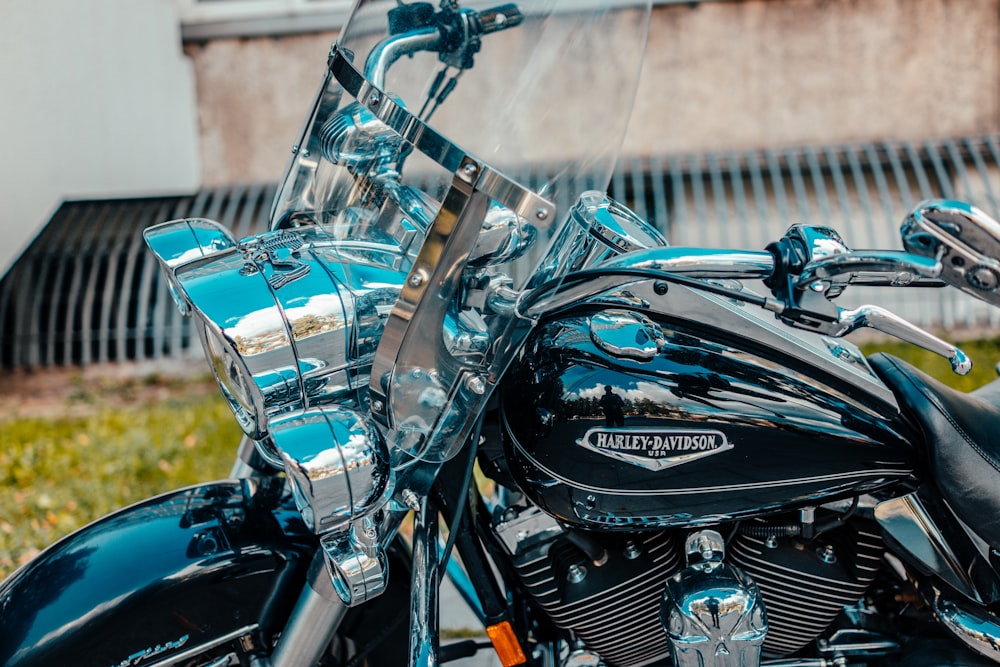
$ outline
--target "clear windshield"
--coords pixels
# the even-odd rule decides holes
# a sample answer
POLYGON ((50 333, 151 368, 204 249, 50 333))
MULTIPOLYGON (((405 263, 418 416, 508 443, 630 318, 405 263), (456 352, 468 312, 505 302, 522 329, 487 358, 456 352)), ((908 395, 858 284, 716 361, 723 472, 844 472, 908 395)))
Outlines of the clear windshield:
POLYGON ((630 114, 645 45, 649 4, 603 0, 530 0, 513 4, 443 2, 439 4, 359 1, 330 56, 330 65, 274 205, 272 224, 277 228, 320 224, 331 244, 394 253, 403 288, 385 328, 372 373, 372 412, 397 448, 425 461, 449 457, 515 351, 524 322, 518 322, 516 299, 530 286, 557 278, 567 265, 564 248, 550 248, 582 192, 606 188, 630 114))

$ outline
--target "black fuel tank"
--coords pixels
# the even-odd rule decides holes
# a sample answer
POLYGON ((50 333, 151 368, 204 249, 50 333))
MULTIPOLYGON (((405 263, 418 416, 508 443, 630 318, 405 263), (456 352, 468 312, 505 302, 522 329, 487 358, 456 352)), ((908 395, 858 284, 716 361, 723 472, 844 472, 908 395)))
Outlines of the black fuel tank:
POLYGON ((639 529, 703 524, 748 517, 876 489, 907 477, 912 472, 913 454, 897 425, 898 407, 853 346, 809 334, 800 336, 728 302, 686 291, 675 299, 685 317, 658 315, 646 309, 587 308, 539 327, 500 387, 502 424, 507 461, 521 489, 545 511, 571 524, 590 529, 639 529))

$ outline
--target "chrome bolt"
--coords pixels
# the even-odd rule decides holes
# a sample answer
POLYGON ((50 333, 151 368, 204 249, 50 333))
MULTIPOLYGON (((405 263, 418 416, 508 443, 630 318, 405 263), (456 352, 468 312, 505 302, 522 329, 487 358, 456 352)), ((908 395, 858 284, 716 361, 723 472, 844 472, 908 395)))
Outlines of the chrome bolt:
POLYGON ((832 564, 837 562, 837 558, 834 550, 831 545, 826 545, 817 552, 820 558, 823 562, 828 564, 832 564))
POLYGON ((416 493, 409 489, 403 489, 400 494, 402 500, 408 508, 414 511, 420 511, 420 499, 416 493))
POLYGON ((482 376, 478 375, 469 375, 466 380, 466 387, 472 392, 478 395, 483 395, 486 390, 486 383, 482 376))
POLYGON ((475 164, 470 162, 465 164, 462 168, 462 172, 465 177, 469 179, 475 177, 478 172, 478 166, 475 164))
POLYGON ((546 209, 541 207, 536 210, 535 215, 536 218, 543 221, 547 219, 549 215, 549 211, 546 209))
POLYGON ((408 286, 415 288, 420 287, 425 281, 425 276, 421 273, 417 272, 410 276, 408 280, 408 286))
POLYGON ((768 536, 764 542, 764 546, 770 549, 775 549, 778 545, 778 539, 774 536, 768 536))
POLYGON ((628 541, 625 546, 624 551, 624 555, 626 559, 633 560, 637 558, 641 555, 641 551, 637 545, 633 541, 628 541))
POLYGON ((999 283, 997 274, 987 267, 980 266, 973 269, 966 274, 966 280, 974 288, 986 291, 992 291, 996 289, 999 283))
POLYGON ((377 92, 372 92, 369 96, 368 101, 369 105, 374 106, 378 106, 381 102, 381 95, 377 92))
POLYGON ((570 583, 577 584, 581 583, 586 577, 587 572, 585 567, 577 564, 571 564, 567 570, 566 578, 570 583))
POLYGON ((382 413, 384 406, 383 402, 379 400, 374 400, 371 404, 371 408, 372 412, 377 413, 382 413))

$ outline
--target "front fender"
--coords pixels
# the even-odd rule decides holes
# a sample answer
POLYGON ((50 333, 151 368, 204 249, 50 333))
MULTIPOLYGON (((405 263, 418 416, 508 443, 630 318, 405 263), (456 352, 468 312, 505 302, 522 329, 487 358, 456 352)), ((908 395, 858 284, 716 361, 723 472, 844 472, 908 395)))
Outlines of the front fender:
POLYGON ((299 594, 316 543, 294 508, 260 500, 264 492, 253 498, 241 482, 228 481, 201 485, 152 498, 98 520, 54 544, 0 585, 0 664, 10 667, 49 665, 92 665, 99 667, 151 664, 176 656, 226 654, 237 641, 258 641, 280 627, 299 594))

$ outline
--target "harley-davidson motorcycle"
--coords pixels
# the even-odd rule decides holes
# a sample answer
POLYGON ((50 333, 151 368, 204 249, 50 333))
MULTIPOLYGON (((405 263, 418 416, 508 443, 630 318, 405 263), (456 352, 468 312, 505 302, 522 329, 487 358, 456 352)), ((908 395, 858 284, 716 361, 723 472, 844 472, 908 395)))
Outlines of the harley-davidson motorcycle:
POLYGON ((361 0, 329 55, 326 73, 274 203, 271 231, 239 241, 217 223, 197 218, 167 222, 144 232, 181 311, 192 318, 220 389, 245 434, 231 479, 168 493, 114 513, 53 545, 0 585, 0 662, 5 665, 190 666, 434 665, 492 649, 499 664, 553 667, 673 665, 902 666, 978 665, 1000 660, 1000 381, 964 395, 890 356, 865 357, 841 336, 866 326, 939 353, 961 374, 971 366, 961 351, 877 306, 839 307, 834 300, 852 286, 951 286, 1000 306, 1000 225, 969 204, 925 201, 902 222, 903 250, 853 251, 833 229, 801 225, 760 251, 670 247, 656 229, 598 191, 610 177, 638 79, 650 7, 608 0, 533 0, 493 7, 361 0), (440 641, 440 577, 448 575, 483 625, 485 640, 440 641))

